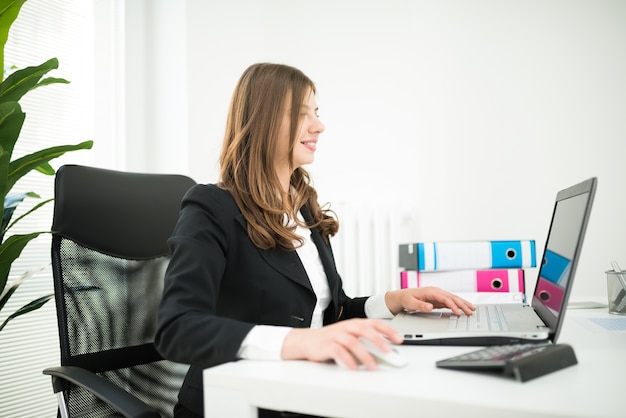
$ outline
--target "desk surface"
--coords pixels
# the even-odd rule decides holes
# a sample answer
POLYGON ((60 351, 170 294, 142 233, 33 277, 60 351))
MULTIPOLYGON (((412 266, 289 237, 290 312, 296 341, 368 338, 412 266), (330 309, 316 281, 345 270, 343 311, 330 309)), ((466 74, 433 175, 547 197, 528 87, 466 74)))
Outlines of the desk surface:
POLYGON ((400 369, 382 367, 376 372, 346 370, 329 363, 322 364, 303 361, 242 361, 221 365, 204 371, 205 415, 209 417, 226 417, 256 418, 256 407, 294 411, 316 415, 349 418, 362 418, 434 416, 528 417, 530 413, 534 417, 626 417, 626 394, 623 389, 626 372, 626 331, 595 330, 589 323, 589 318, 615 318, 604 309, 568 309, 559 342, 573 345, 579 364, 523 383, 499 375, 439 369, 434 364, 438 360, 478 349, 480 347, 399 346, 399 351, 409 357, 409 365, 400 369))

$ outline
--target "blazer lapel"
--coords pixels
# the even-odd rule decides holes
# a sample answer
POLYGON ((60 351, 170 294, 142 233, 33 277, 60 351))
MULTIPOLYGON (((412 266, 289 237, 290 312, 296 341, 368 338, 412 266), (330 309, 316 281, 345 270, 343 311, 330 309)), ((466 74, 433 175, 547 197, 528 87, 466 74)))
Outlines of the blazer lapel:
MULTIPOLYGON (((274 248, 269 250, 265 250, 256 248, 264 260, 277 271, 291 280, 298 283, 312 291, 313 290, 308 277, 299 257, 295 251, 286 251, 278 248, 274 248)), ((241 213, 236 218, 242 227, 247 231, 247 223, 241 213)))

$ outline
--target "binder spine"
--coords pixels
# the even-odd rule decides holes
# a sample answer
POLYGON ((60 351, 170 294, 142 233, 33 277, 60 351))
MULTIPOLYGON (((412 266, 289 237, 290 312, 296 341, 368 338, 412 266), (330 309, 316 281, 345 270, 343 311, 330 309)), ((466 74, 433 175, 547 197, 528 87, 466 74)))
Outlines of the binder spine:
POLYGON ((496 269, 517 269, 529 267, 536 267, 536 249, 534 240, 509 240, 507 241, 479 241, 457 242, 423 242, 404 244, 399 244, 399 267, 405 270, 429 271, 496 269))
POLYGON ((488 292, 511 293, 525 293, 525 275, 523 269, 494 269, 492 270, 464 270, 433 272, 421 272, 413 270, 405 270, 400 273, 401 288, 416 288, 430 286, 435 286, 451 292, 488 292))

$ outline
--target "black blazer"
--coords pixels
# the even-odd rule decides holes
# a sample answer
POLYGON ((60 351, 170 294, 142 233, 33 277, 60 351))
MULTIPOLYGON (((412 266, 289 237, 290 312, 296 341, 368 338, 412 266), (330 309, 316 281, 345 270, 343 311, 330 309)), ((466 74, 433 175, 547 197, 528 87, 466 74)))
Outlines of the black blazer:
MULTIPOLYGON (((256 247, 247 235, 246 222, 230 193, 212 185, 196 185, 184 196, 179 219, 169 243, 172 257, 167 269, 155 340, 157 349, 166 359, 191 365, 179 396, 181 403, 198 414, 202 414, 202 369, 234 360, 244 338, 256 324, 309 328, 316 298, 304 268, 296 252, 278 249, 262 250, 256 247)), ((364 306, 366 298, 349 298, 344 293, 340 276, 337 272, 331 246, 324 243, 318 229, 312 229, 312 239, 318 249, 333 299, 324 314, 324 323, 329 324, 343 319, 365 317, 364 306)), ((307 222, 312 222, 310 213, 306 207, 300 210, 307 222)))

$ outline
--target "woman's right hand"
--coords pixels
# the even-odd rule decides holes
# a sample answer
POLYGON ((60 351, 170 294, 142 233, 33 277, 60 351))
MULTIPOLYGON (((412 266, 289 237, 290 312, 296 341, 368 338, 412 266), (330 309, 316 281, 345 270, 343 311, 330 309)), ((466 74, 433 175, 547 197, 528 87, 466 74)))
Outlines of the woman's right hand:
POLYGON ((342 321, 320 328, 295 328, 288 333, 284 341, 281 353, 282 360, 306 360, 318 362, 333 360, 344 365, 350 369, 357 369, 360 362, 369 370, 377 370, 377 362, 361 342, 359 338, 367 339, 384 352, 388 352, 392 349, 390 343, 400 344, 403 340, 387 322, 379 319, 352 319, 342 321))

